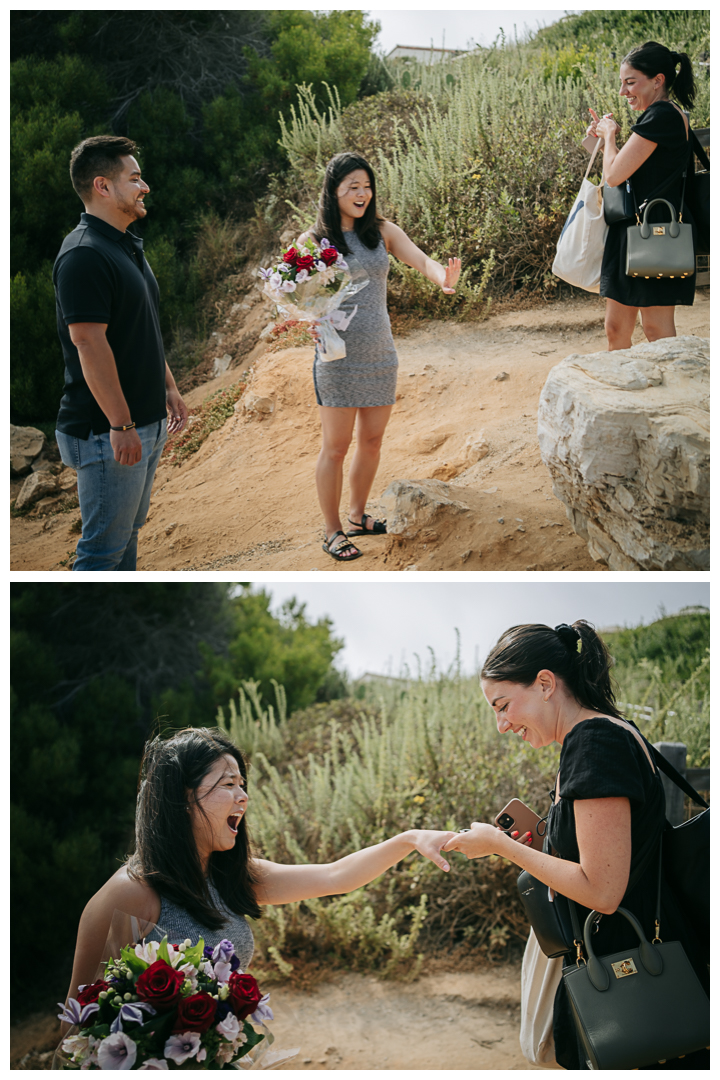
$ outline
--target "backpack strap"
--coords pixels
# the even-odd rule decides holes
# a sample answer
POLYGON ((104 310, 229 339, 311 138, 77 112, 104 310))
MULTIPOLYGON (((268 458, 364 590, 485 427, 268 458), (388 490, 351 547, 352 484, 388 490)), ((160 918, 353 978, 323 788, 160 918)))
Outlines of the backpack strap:
POLYGON ((700 162, 707 171, 710 171, 710 166, 709 159, 697 137, 694 131, 691 131, 693 150, 700 162))
POLYGON ((648 743, 657 766, 662 771, 690 798, 697 804, 707 808, 710 806, 689 783, 658 750, 648 743))

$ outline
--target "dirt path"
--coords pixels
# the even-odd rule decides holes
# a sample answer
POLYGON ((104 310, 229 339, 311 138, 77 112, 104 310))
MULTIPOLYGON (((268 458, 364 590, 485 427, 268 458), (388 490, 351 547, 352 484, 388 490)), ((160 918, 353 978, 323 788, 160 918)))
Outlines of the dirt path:
MULTIPOLYGON (((413 984, 382 981, 371 976, 344 974, 308 993, 281 987, 272 988, 271 997, 276 1019, 271 1026, 276 1038, 275 1051, 299 1047, 299 1053, 285 1068, 304 1070, 365 1069, 483 1069, 521 1070, 531 1068, 519 1052, 520 967, 508 966, 472 974, 451 972, 422 977, 413 984)), ((41 1016, 11 1026, 11 1068, 31 1069, 48 1068, 59 1037, 55 1019, 41 1016)))
MULTIPOLYGON (((483 324, 430 323, 396 340, 400 363, 397 404, 387 432, 369 511, 383 515, 382 493, 394 479, 436 478, 449 481, 454 497, 470 506, 472 512, 414 540, 397 537, 366 538, 362 544, 363 558, 342 567, 321 551, 322 532, 314 486, 314 463, 321 443, 311 373, 311 348, 297 348, 263 354, 255 361, 250 391, 273 402, 273 414, 263 417, 239 411, 180 468, 162 464, 156 480, 149 519, 140 536, 139 571, 291 571, 504 570, 601 571, 567 521, 562 504, 553 497, 548 475, 540 457, 536 434, 536 402, 549 370, 566 355, 604 350, 603 300, 589 296, 528 311, 495 315, 483 324), (483 436, 490 446, 488 455, 468 469, 461 460, 467 437, 483 436)), ((70 531, 78 510, 42 519, 19 518, 12 521, 11 570, 65 570, 78 536, 70 531)), ((709 291, 702 290, 692 308, 677 308, 678 332, 709 336, 709 291)), ((238 380, 237 369, 194 390, 186 397, 192 409, 216 388, 238 380)), ((633 341, 645 340, 639 327, 633 341)))

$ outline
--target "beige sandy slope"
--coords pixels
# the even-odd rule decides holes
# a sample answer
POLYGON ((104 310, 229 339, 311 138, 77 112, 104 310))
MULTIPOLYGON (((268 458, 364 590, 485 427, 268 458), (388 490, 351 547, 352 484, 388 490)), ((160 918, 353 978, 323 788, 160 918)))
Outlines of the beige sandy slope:
MULTIPOLYGON (((208 439, 199 452, 179 468, 163 464, 157 475, 149 519, 140 537, 139 570, 333 571, 343 573, 404 569, 468 571, 529 570, 602 571, 570 528, 562 505, 553 497, 547 472, 541 461, 536 438, 537 399, 550 367, 569 354, 604 350, 603 301, 590 296, 527 311, 495 315, 483 324, 431 322, 397 340, 400 367, 397 404, 386 435, 382 459, 369 506, 371 512, 383 514, 382 493, 394 479, 438 478, 448 481, 455 496, 472 511, 414 539, 371 537, 362 541, 363 558, 342 566, 321 551, 322 528, 314 488, 314 464, 321 443, 311 375, 311 349, 299 348, 262 354, 254 362, 251 391, 274 400, 274 413, 263 419, 238 413, 208 439), (462 455, 468 436, 481 436, 489 442, 489 455, 463 472, 462 455)), ((77 539, 69 530, 78 511, 44 519, 16 518, 12 525, 12 570, 61 570, 77 539)), ((678 332, 709 335, 709 292, 698 292, 694 307, 677 309, 678 332)), ((238 379, 235 371, 193 390, 187 397, 192 408, 217 387, 238 379)), ((638 326, 634 340, 645 340, 638 326)))

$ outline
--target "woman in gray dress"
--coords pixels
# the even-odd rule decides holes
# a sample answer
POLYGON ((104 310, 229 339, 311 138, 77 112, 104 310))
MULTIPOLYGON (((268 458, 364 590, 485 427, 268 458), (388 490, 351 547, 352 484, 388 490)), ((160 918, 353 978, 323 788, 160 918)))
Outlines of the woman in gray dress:
POLYGON ((411 830, 323 865, 282 865, 256 856, 251 849, 244 820, 248 805, 247 768, 242 752, 217 729, 185 729, 167 740, 155 739, 146 746, 137 803, 135 852, 87 903, 80 920, 69 995, 77 1000, 78 988, 96 980, 114 914, 125 913, 142 925, 157 924, 173 943, 202 936, 206 946, 214 946, 224 939, 232 940, 242 967, 246 971, 253 954, 253 936, 244 916, 260 917, 262 904, 284 904, 309 898, 348 893, 371 881, 416 849, 447 872, 449 866, 440 848, 456 835, 450 831, 411 830))
POLYGON ((351 561, 362 554, 348 537, 386 532, 385 523, 366 515, 366 503, 379 464, 381 444, 395 399, 398 363, 386 303, 386 286, 389 264, 388 253, 422 273, 447 294, 453 294, 461 271, 460 259, 451 258, 446 267, 424 254, 398 226, 378 216, 375 179, 371 165, 356 153, 341 153, 332 158, 327 166, 316 224, 299 239, 301 243, 311 235, 318 242, 324 237, 345 256, 351 268, 359 264, 369 277, 369 284, 340 309, 349 313, 357 304, 357 309, 347 329, 341 332, 346 344, 347 357, 327 363, 315 352, 314 381, 322 428, 322 446, 316 469, 317 490, 325 525, 324 551, 339 561, 351 561), (357 420, 356 447, 349 470, 349 521, 352 528, 345 532, 340 517, 343 465, 357 420))

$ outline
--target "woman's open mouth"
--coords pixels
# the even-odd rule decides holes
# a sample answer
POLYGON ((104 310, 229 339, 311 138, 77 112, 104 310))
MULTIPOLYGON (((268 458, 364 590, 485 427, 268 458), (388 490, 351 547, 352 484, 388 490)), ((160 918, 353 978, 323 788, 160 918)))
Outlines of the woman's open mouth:
POLYGON ((242 816, 241 812, 228 816, 227 822, 228 826, 233 834, 237 834, 240 820, 242 816))

